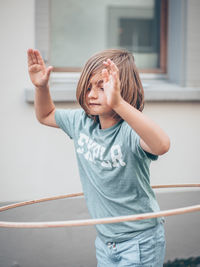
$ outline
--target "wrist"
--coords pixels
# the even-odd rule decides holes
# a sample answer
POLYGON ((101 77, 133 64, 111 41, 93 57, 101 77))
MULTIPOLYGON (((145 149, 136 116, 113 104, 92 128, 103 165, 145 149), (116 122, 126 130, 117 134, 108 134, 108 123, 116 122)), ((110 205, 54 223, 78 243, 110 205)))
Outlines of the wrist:
POLYGON ((119 110, 124 103, 125 102, 126 102, 121 96, 120 99, 113 105, 112 109, 116 112, 119 110))
POLYGON ((38 86, 34 87, 36 88, 36 90, 42 91, 41 90, 45 91, 49 91, 49 85, 46 85, 42 86, 38 86))

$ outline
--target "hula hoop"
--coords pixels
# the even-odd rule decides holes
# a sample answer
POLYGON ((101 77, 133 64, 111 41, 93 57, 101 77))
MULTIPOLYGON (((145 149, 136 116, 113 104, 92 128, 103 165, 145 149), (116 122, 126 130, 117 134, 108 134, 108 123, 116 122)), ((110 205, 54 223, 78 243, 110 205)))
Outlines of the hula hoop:
MULTIPOLYGON (((94 219, 74 220, 63 221, 41 222, 12 222, 0 221, 0 227, 7 228, 48 228, 65 227, 82 226, 86 226, 99 224, 103 224, 116 223, 128 221, 134 221, 154 218, 166 216, 178 215, 188 213, 200 211, 200 204, 196 205, 180 208, 167 210, 163 211, 155 212, 124 216, 111 217, 94 219)), ((0 212, 11 209, 19 207, 38 203, 48 201, 75 197, 82 196, 85 194, 81 193, 77 193, 57 196, 50 197, 33 200, 15 203, 10 205, 0 207, 0 212)), ((155 189, 166 188, 177 188, 196 187, 200 187, 200 184, 176 184, 172 185, 155 185, 151 187, 155 189)))

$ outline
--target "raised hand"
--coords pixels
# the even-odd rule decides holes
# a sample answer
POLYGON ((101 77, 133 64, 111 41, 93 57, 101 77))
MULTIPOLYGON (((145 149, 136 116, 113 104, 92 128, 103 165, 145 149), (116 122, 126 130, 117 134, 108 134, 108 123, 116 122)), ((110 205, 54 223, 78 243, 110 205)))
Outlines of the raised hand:
POLYGON ((27 53, 28 59, 28 69, 31 81, 37 88, 43 88, 47 87, 49 79, 50 74, 53 68, 52 66, 46 67, 44 62, 38 50, 28 49, 27 53))
POLYGON ((104 83, 103 88, 104 86, 104 92, 106 96, 107 100, 107 104, 112 108, 114 109, 119 103, 122 98, 121 97, 120 88, 119 71, 117 67, 114 62, 109 59, 106 59, 108 60, 103 62, 105 63, 103 63, 106 68, 105 67, 102 71, 102 75, 104 83))

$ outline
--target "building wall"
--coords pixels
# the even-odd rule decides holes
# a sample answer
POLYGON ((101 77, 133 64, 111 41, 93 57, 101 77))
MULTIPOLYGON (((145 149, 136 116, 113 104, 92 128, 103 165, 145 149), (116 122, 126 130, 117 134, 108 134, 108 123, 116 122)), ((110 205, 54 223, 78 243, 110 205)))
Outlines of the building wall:
MULTIPOLYGON (((82 190, 81 188, 73 145, 72 141, 60 130, 46 127, 39 124, 35 118, 33 105, 25 102, 24 95, 24 89, 32 86, 28 77, 27 66, 26 52, 29 47, 34 47, 35 40, 34 31, 34 0, 24 0, 16 1, 9 0, 5 1, 0 1, 0 34, 1 38, 0 47, 0 122, 1 127, 0 136, 0 202, 10 202, 42 197, 73 192, 78 192, 82 190)), ((199 120, 200 116, 200 106, 198 102, 147 102, 145 110, 146 114, 163 127, 169 135, 171 139, 171 150, 165 155, 160 157, 158 161, 152 164, 151 170, 152 178, 152 184, 183 183, 196 183, 200 182, 199 172, 200 128, 199 120)), ((78 104, 68 103, 61 103, 56 105, 59 108, 76 108, 78 104)), ((169 195, 169 203, 172 208, 174 204, 169 195)), ((168 257, 174 258, 173 251, 168 257)), ((188 189, 192 196, 192 190, 188 189)), ((6 246, 6 238, 3 246, 6 246)), ((0 263, 0 267, 6 267, 0 263)), ((13 214, 13 219, 17 218, 13 214)))
MULTIPOLYGON (((74 150, 72 141, 62 132, 58 129, 49 128, 39 124, 34 115, 34 108, 32 104, 27 104, 24 99, 24 89, 27 87, 32 87, 28 76, 27 67, 26 50, 30 47, 34 47, 34 1, 27 1, 23 0, 20 5, 12 1, 1 2, 0 19, 1 25, 5 25, 1 29, 1 74, 0 78, 1 110, 1 148, 0 152, 1 160, 0 201, 10 201, 27 199, 52 194, 72 192, 81 190, 76 163, 74 150)), ((197 182, 199 178, 198 171, 198 147, 200 147, 199 139, 200 127, 198 122, 200 115, 200 107, 199 103, 187 103, 183 102, 177 103, 172 102, 164 103, 148 102, 145 109, 145 113, 162 126, 170 136, 171 140, 171 148, 168 154, 161 156, 158 162, 152 164, 152 183, 191 182, 197 182)), ((77 104, 62 103, 64 104, 56 104, 57 108, 77 108, 77 104)))

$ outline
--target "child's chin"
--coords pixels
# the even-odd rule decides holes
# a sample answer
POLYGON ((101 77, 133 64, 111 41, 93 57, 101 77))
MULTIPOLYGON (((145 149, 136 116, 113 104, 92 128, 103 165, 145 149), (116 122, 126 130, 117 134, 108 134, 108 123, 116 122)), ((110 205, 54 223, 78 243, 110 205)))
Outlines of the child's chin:
POLYGON ((97 112, 95 112, 90 110, 87 112, 89 114, 87 115, 96 116, 98 115, 97 112))
POLYGON ((91 112, 90 115, 94 116, 98 116, 100 114, 93 112, 91 112))

